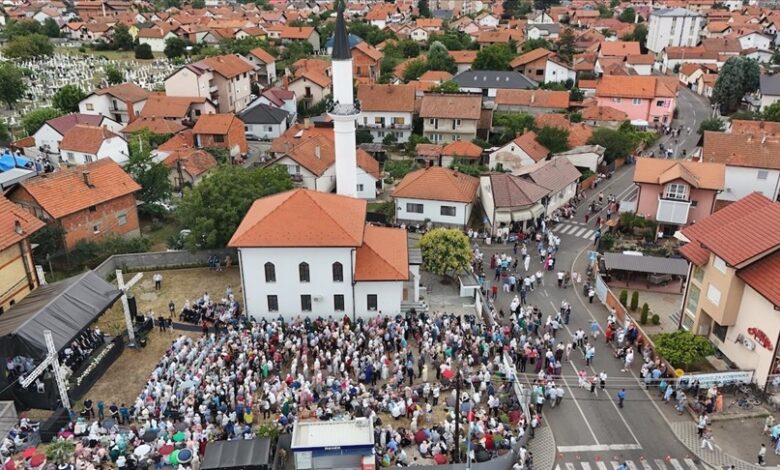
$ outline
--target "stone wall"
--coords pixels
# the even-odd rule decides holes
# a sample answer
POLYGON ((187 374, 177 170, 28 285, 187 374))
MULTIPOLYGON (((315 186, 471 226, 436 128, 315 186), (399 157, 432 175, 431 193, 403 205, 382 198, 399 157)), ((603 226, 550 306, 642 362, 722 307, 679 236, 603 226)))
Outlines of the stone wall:
POLYGON ((233 265, 238 265, 238 257, 235 249, 227 249, 205 250, 195 252, 181 251, 150 252, 113 255, 95 268, 95 272, 106 280, 113 279, 116 270, 120 269, 126 272, 171 269, 207 266, 209 257, 216 255, 223 261, 226 256, 231 256, 233 265))

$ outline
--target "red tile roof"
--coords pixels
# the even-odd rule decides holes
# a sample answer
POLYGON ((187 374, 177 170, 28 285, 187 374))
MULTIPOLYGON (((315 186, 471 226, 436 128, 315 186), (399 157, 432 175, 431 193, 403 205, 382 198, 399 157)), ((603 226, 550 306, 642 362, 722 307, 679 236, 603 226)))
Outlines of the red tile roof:
POLYGON ((436 166, 432 166, 414 171, 408 174, 401 180, 392 194, 393 198, 405 198, 472 203, 475 199, 480 179, 449 169, 436 166))
POLYGON ((97 154, 104 141, 119 136, 105 128, 93 126, 80 125, 76 125, 65 133, 62 140, 59 145, 60 150, 80 152, 90 154, 97 154))
POLYGON ((540 90, 499 89, 496 93, 495 102, 497 105, 518 106, 525 106, 535 108, 565 109, 569 107, 569 92, 565 91, 540 90))
POLYGON ((514 139, 514 143, 519 147, 535 161, 538 162, 546 158, 551 151, 536 141, 537 134, 533 131, 529 131, 524 134, 514 139))
POLYGON ((110 95, 124 101, 135 102, 141 101, 147 98, 151 93, 137 85, 134 83, 128 82, 96 90, 94 93, 98 95, 110 95))
POLYGON ((46 225, 40 220, 30 213, 0 194, 0 251, 4 250, 9 247, 19 242, 46 225), (17 220, 20 223, 21 233, 17 233, 16 224, 17 220))
POLYGON ((432 95, 425 95, 422 100, 422 106, 420 112, 420 116, 424 118, 437 118, 466 119, 479 120, 482 103, 482 98, 478 95, 452 94, 434 94, 432 95))
POLYGON ((407 235, 405 230, 395 228, 379 227, 366 224, 364 233, 363 244, 356 250, 355 273, 355 281, 379 281, 408 280, 409 276, 407 235))
POLYGON ((776 307, 780 307, 780 282, 777 282, 780 277, 780 250, 759 260, 749 265, 748 267, 738 271, 737 276, 764 297, 776 307))
POLYGON ((765 139, 763 133, 758 135, 748 134, 728 134, 720 132, 705 131, 702 155, 703 161, 724 163, 728 166, 774 169, 780 169, 780 141, 773 137, 765 139))
POLYGON ((225 113, 223 114, 209 114, 201 115, 193 128, 193 132, 196 134, 221 135, 227 135, 231 126, 236 120, 240 121, 240 119, 231 113, 225 113))
POLYGON ((476 159, 480 158, 483 152, 483 148, 469 141, 455 141, 446 145, 441 151, 441 155, 454 157, 476 159))
POLYGON ((167 134, 175 134, 187 128, 180 123, 174 120, 165 119, 161 117, 145 116, 141 116, 130 123, 122 129, 122 133, 126 135, 143 130, 147 130, 154 134, 162 135, 167 134))
POLYGON ((78 124, 82 124, 92 126, 99 126, 104 118, 103 116, 87 114, 73 113, 51 119, 45 123, 47 124, 62 135, 63 135, 69 130, 78 124))
POLYGON ((216 167, 218 164, 215 158, 209 153, 203 150, 188 148, 182 148, 182 149, 174 151, 162 162, 168 169, 176 169, 178 161, 181 161, 182 170, 193 177, 197 177, 205 173, 212 168, 216 167))

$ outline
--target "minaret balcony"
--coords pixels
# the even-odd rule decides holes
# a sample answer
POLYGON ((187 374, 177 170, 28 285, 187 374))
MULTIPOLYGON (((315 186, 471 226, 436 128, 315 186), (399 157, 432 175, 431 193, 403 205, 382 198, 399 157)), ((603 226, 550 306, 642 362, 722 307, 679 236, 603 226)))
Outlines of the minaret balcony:
POLYGON ((328 114, 339 116, 355 116, 360 114, 360 106, 358 100, 353 103, 344 103, 344 104, 336 102, 332 104, 328 110, 328 114))

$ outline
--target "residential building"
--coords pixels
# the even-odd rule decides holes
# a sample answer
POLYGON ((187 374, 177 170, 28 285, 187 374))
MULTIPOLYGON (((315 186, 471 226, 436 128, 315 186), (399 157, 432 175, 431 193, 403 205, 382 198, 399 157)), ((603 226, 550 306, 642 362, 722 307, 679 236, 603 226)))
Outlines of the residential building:
POLYGON ((608 106, 624 112, 630 120, 649 124, 658 123, 666 124, 671 123, 676 103, 676 92, 677 81, 675 77, 668 77, 672 79, 667 81, 664 77, 644 76, 626 76, 606 75, 601 78, 597 86, 596 93, 597 105, 602 106, 608 106))
POLYGON ((721 163, 709 163, 663 159, 637 158, 634 175, 634 182, 638 188, 636 213, 659 223, 659 230, 667 236, 671 236, 682 227, 703 219, 716 211, 716 195, 725 188, 725 165, 721 163))
POLYGON ((373 84, 369 85, 359 85, 357 91, 357 98, 361 106, 361 113, 358 123, 359 128, 370 130, 375 142, 382 142, 387 135, 394 135, 398 143, 406 143, 412 132, 413 117, 415 109, 416 91, 415 87, 411 85, 390 85, 373 84))
POLYGON ((276 64, 276 60, 270 53, 259 47, 253 49, 246 55, 246 59, 255 67, 255 73, 256 79, 261 86, 271 85, 276 82, 277 77, 276 64))
POLYGON ((139 44, 148 44, 153 52, 164 52, 166 45, 166 41, 170 38, 176 38, 177 36, 171 30, 167 30, 157 26, 155 27, 147 28, 143 28, 139 30, 136 38, 139 44))
POLYGON ((146 131, 156 135, 176 134, 188 128, 176 120, 171 120, 158 117, 141 116, 126 126, 122 130, 122 134, 126 139, 130 139, 134 133, 146 131))
POLYGON ((60 151, 59 145, 65 135, 69 130, 77 125, 84 125, 100 127, 105 127, 109 130, 116 133, 120 132, 123 126, 110 118, 105 116, 86 114, 72 113, 49 120, 33 135, 35 142, 35 146, 42 152, 47 153, 54 163, 59 159, 60 151))
POLYGON ((193 130, 196 146, 200 148, 222 148, 227 150, 231 157, 235 157, 247 154, 248 150, 245 132, 244 122, 235 115, 231 114, 214 114, 202 115, 193 128, 193 130))
POLYGON ((288 125, 290 125, 296 121, 297 117, 297 99, 294 91, 284 89, 277 87, 273 87, 267 89, 262 92, 261 96, 251 103, 250 102, 249 108, 255 104, 263 103, 283 110, 288 113, 288 125))
POLYGON ((365 41, 361 41, 351 48, 353 67, 353 75, 359 83, 374 83, 378 80, 381 73, 381 61, 383 53, 365 41))
POLYGON ((514 70, 521 73, 526 76, 538 81, 543 81, 545 76, 546 64, 549 57, 556 53, 544 48, 538 48, 517 56, 509 65, 514 70))
POLYGON ((473 94, 431 94, 423 97, 419 115, 423 120, 423 135, 435 143, 445 143, 457 140, 466 140, 470 141, 475 138, 481 114, 482 96, 473 94))
POLYGON ((67 131, 59 145, 60 151, 60 160, 70 165, 81 165, 108 157, 121 165, 127 163, 129 156, 129 150, 127 142, 123 137, 103 127, 80 125, 76 125, 67 131))
POLYGON ((160 118, 173 121, 182 124, 190 124, 196 122, 201 115, 206 114, 216 114, 217 108, 209 98, 205 97, 169 96, 157 93, 152 93, 148 98, 140 113, 140 117, 153 118, 160 118))
POLYGON ((525 112, 533 114, 542 114, 554 112, 565 112, 569 107, 569 98, 570 96, 568 91, 557 91, 538 89, 530 90, 502 89, 497 91, 495 98, 496 112, 525 112))
POLYGON ((202 97, 210 99, 220 113, 226 113, 239 112, 249 104, 251 92, 250 74, 255 66, 239 55, 221 55, 206 58, 182 67, 165 79, 165 91, 168 96, 202 97))
POLYGON ((575 67, 565 62, 557 55, 547 56, 547 60, 545 65, 544 82, 547 83, 563 83, 569 81, 573 83, 576 82, 577 72, 575 67))
POLYGON ((451 79, 459 85, 462 92, 479 93, 487 99, 494 99, 499 89, 532 89, 538 86, 536 82, 518 72, 510 71, 484 71, 470 70, 458 74, 451 79))
POLYGON ((131 122, 139 115, 151 93, 144 89, 133 83, 125 83, 96 90, 79 102, 79 112, 83 114, 106 116, 121 124, 125 124, 131 122))
POLYGON ((193 187, 198 184, 209 171, 218 165, 216 159, 208 152, 190 147, 183 147, 179 149, 167 152, 167 156, 162 162, 169 170, 169 181, 174 189, 180 191, 185 187, 193 187))
POLYGON ((476 59, 477 51, 448 51, 449 55, 454 59, 457 69, 457 74, 470 70, 473 63, 476 59))
POLYGON ((760 106, 758 111, 762 111, 767 107, 780 100, 780 75, 761 75, 760 78, 759 94, 760 100, 760 106))
POLYGON ((562 26, 558 23, 530 24, 530 23, 525 26, 525 36, 526 40, 543 39, 553 41, 557 40, 560 34, 562 26))
POLYGON ((429 222, 435 225, 466 227, 470 218, 473 204, 476 198, 479 184, 478 178, 460 173, 454 170, 437 166, 431 166, 408 173, 398 184, 392 194, 396 209, 396 221, 411 223, 418 223, 429 222))
MULTIPOLYGON (((473 143, 474 142, 460 140, 452 142, 441 148, 441 153, 439 162, 439 166, 449 168, 454 164, 461 162, 471 165, 480 165, 483 152, 483 148, 473 143)), ((420 145, 430 145, 428 144, 417 144, 420 145)))
POLYGON ((315 105, 321 101, 331 93, 331 87, 332 81, 330 77, 315 70, 305 71, 289 82, 287 89, 293 92, 299 101, 303 101, 305 108, 315 105))
POLYGON ((288 120, 288 112, 267 104, 259 103, 243 110, 238 116, 245 125, 246 137, 249 140, 271 140, 280 137, 287 130, 288 120))
POLYGON ((39 281, 32 255, 32 250, 29 240, 30 235, 44 227, 44 223, 29 212, 12 202, 4 196, 0 194, 0 315, 21 300, 28 294, 39 286, 39 281))
POLYGON ((596 174, 598 168, 603 161, 605 151, 604 147, 597 145, 584 145, 575 147, 567 151, 554 154, 552 159, 565 158, 576 167, 579 169, 586 169, 596 174))
POLYGON ((520 176, 524 175, 534 183, 548 192, 544 202, 546 215, 550 216, 563 206, 569 203, 572 198, 576 196, 581 175, 580 171, 567 159, 563 158, 548 160, 543 160, 535 164, 522 169, 514 175, 520 176))
POLYGON ((505 144, 489 154, 489 168, 492 170, 501 170, 513 172, 521 170, 523 167, 531 165, 546 159, 551 151, 536 141, 537 134, 533 131, 528 131, 505 144))
POLYGON ((681 238, 689 243, 680 248, 680 254, 692 263, 684 292, 680 326, 698 335, 706 336, 735 368, 754 371, 753 380, 760 388, 770 384, 776 375, 779 363, 776 354, 776 347, 780 338, 780 299, 777 280, 780 276, 780 252, 776 251, 780 243, 780 204, 757 193, 753 193, 681 230, 681 238))
POLYGON ((96 241, 113 235, 129 237, 140 235, 135 193, 142 188, 111 158, 104 158, 93 162, 52 173, 46 173, 23 182, 10 192, 9 198, 34 215, 48 224, 56 224, 64 230, 64 246, 66 250, 72 250, 80 240, 96 241))
POLYGON ((492 173, 480 176, 480 184, 479 195, 484 215, 487 220, 492 235, 499 236, 526 230, 528 228, 543 220, 545 212, 544 200, 548 195, 548 190, 527 179, 507 173, 492 173))
POLYGON ((247 314, 255 318, 280 318, 293 319, 303 315, 312 317, 333 315, 367 320, 379 315, 400 315, 403 298, 415 303, 419 294, 419 266, 410 264, 406 230, 366 225, 366 202, 360 199, 303 189, 296 189, 256 200, 229 241, 229 247, 238 248, 242 283, 243 301, 247 314))
POLYGON ((700 14, 684 8, 662 8, 652 12, 649 18, 647 42, 647 49, 656 54, 668 47, 692 47, 698 44, 702 30, 706 21, 706 17, 700 14))
POLYGON ((623 60, 632 55, 640 55, 641 53, 640 43, 636 41, 604 41, 600 43, 598 54, 598 58, 617 58, 623 60))

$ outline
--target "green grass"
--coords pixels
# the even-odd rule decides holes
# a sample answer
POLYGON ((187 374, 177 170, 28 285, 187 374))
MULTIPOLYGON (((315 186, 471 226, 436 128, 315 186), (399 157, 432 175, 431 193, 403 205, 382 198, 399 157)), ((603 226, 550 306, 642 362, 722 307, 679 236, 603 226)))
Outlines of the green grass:
POLYGON ((141 229, 142 235, 147 237, 150 239, 151 243, 150 251, 165 251, 168 247, 168 239, 179 232, 179 226, 173 221, 162 221, 154 222, 146 220, 141 220, 141 229))
MULTIPOLYGON (((152 60, 141 60, 135 59, 133 51, 114 51, 110 50, 102 51, 97 51, 87 48, 85 52, 80 52, 78 47, 57 47, 55 52, 71 56, 87 56, 91 55, 96 57, 103 56, 111 60, 124 60, 137 61, 141 63, 146 63, 152 60)), ((159 58, 164 57, 164 54, 157 52, 153 52, 155 58, 159 58)))

